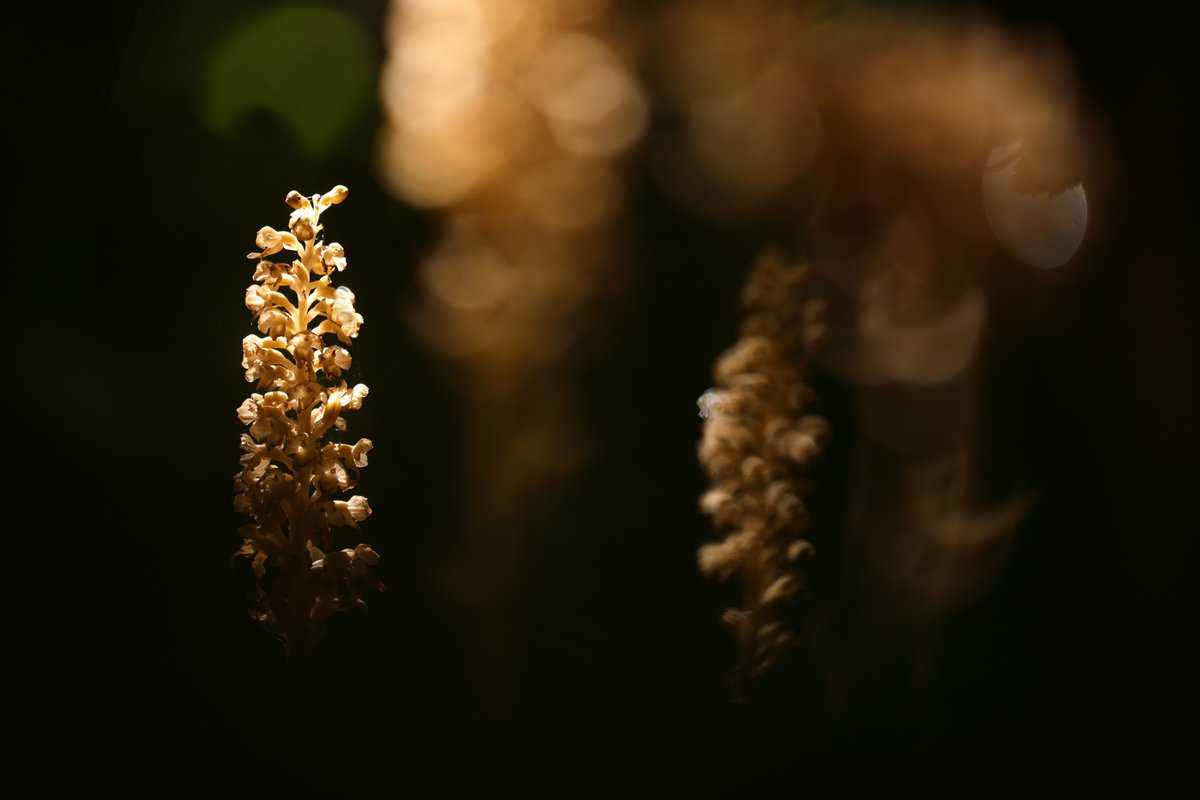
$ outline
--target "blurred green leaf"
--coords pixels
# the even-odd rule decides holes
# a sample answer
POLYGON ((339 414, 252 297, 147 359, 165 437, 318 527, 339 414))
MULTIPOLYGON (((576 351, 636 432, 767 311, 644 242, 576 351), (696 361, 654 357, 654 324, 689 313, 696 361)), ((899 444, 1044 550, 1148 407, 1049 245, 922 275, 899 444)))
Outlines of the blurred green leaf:
POLYGON ((360 117, 371 97, 378 68, 377 48, 359 20, 339 10, 315 5, 301 5, 273 9, 253 18, 229 33, 217 46, 207 67, 202 114, 207 125, 220 132, 232 133, 243 116, 254 109, 274 114, 293 132, 302 150, 313 157, 327 154, 360 117))

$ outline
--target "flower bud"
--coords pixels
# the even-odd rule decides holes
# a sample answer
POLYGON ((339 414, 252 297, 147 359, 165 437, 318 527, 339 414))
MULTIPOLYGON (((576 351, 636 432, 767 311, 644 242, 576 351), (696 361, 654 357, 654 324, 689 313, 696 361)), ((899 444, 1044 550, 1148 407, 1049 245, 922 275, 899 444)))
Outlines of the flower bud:
POLYGON ((343 185, 337 185, 319 199, 319 207, 324 208, 333 205, 339 204, 345 200, 348 194, 348 188, 343 185))
POLYGON ((292 227, 292 231, 299 240, 304 241, 310 241, 315 238, 315 231, 310 221, 305 217, 301 217, 295 221, 292 227))

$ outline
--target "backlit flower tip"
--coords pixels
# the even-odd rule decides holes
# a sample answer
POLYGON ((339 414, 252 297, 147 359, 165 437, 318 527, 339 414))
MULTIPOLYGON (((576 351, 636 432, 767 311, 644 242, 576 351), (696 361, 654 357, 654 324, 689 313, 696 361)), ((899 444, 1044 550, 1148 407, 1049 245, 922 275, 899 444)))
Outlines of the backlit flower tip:
POLYGON ((311 208, 311 201, 306 197, 295 190, 291 190, 285 198, 285 203, 290 207, 297 210, 307 208, 311 208))
POLYGON ((343 348, 333 345, 321 351, 319 359, 320 368, 326 375, 332 378, 338 378, 346 370, 350 368, 352 361, 350 354, 343 348))
POLYGON ((340 327, 342 336, 347 339, 356 337, 363 322, 363 317, 354 310, 354 293, 346 287, 337 287, 337 295, 330 310, 329 316, 331 321, 340 327))
POLYGON ((351 451, 351 456, 356 467, 362 468, 368 466, 368 453, 373 447, 372 441, 362 437, 353 447, 351 451))
POLYGON ((337 185, 328 192, 321 196, 317 203, 318 210, 323 210, 329 206, 339 204, 345 200, 348 195, 348 188, 343 185, 337 185))
POLYGON ((261 258, 278 252, 285 247, 299 252, 301 248, 295 236, 291 233, 278 231, 269 226, 263 226, 256 235, 256 244, 262 249, 261 258))

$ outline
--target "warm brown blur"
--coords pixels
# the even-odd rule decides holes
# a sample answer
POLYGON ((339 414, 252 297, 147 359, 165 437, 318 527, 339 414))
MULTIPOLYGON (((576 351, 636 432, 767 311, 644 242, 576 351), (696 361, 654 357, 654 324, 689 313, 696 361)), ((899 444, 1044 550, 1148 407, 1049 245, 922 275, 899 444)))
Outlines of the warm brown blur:
MULTIPOLYGON (((442 236, 419 269, 423 301, 410 312, 419 340, 452 367, 467 401, 471 497, 462 569, 452 591, 480 616, 474 624, 492 676, 501 674, 513 613, 504 603, 520 573, 522 538, 532 509, 581 462, 588 443, 569 373, 602 325, 596 310, 621 287, 629 237, 622 225, 628 179, 627 154, 644 145, 644 163, 666 196, 688 214, 789 228, 791 240, 761 242, 800 249, 817 277, 811 290, 829 310, 815 362, 845 386, 854 413, 851 468, 830 478, 849 508, 842 530, 820 532, 843 550, 842 566, 830 590, 844 610, 836 622, 818 616, 808 646, 821 649, 820 625, 850 625, 861 639, 920 636, 995 580, 1034 492, 1005 464, 988 465, 996 486, 981 485, 979 433, 993 424, 980 397, 981 352, 996 302, 989 270, 1051 273, 1070 264, 1087 231, 1088 188, 1094 204, 1105 171, 1096 131, 1084 121, 1068 61, 1052 41, 1019 40, 983 19, 813 12, 784 0, 669 2, 633 19, 605 0, 518 2, 396 0, 387 30, 392 47, 381 85, 389 123, 382 140, 381 161, 387 183, 407 202, 433 210, 441 221, 442 236), (644 70, 635 72, 635 41, 642 43, 644 70)), ((835 673, 843 656, 821 655, 835 673)), ((781 309, 803 299, 778 298, 781 309)))
POLYGON ((767 0, 730 3, 717 0, 668 3, 656 26, 653 58, 663 112, 673 120, 672 129, 654 141, 654 164, 657 177, 676 201, 702 212, 724 214, 749 211, 779 197, 809 166, 822 143, 823 125, 800 58, 808 48, 810 21, 796 12, 796 4, 767 0))
POLYGON ((620 215, 626 189, 622 155, 639 141, 646 123, 646 100, 630 67, 630 41, 605 0, 394 0, 388 26, 391 48, 382 79, 382 95, 389 122, 380 151, 385 180, 403 200, 436 210, 442 222, 442 239, 420 266, 422 298, 409 317, 419 339, 452 369, 467 406, 468 509, 463 517, 465 548, 450 589, 472 620, 467 626, 480 652, 481 671, 502 695, 514 627, 512 596, 521 574, 522 542, 536 504, 579 464, 589 446, 566 373, 594 344, 600 301, 619 292, 622 282, 620 215))
POLYGON ((887 640, 922 640, 950 613, 985 590, 1003 568, 1011 539, 1032 497, 1010 465, 989 464, 994 487, 979 480, 979 432, 994 425, 980 399, 980 355, 992 305, 987 270, 1052 270, 1070 262, 1085 235, 1088 207, 1080 179, 1104 174, 1095 133, 1084 123, 1069 64, 1052 41, 1019 41, 983 20, 808 14, 781 0, 734 3, 701 0, 669 4, 659 27, 658 74, 675 128, 655 141, 657 176, 674 198, 701 213, 795 220, 798 237, 822 277, 820 293, 828 305, 827 332, 814 357, 848 389, 857 434, 835 428, 834 437, 856 437, 850 473, 832 476, 848 507, 843 531, 818 531, 817 538, 841 542, 843 565, 832 585, 840 615, 817 620, 808 646, 821 650, 820 625, 852 627, 850 653, 817 653, 835 674, 887 640))
MULTIPOLYGON (((1080 179, 1097 171, 1068 65, 1053 43, 1016 41, 985 21, 951 19, 889 24, 818 24, 811 27, 800 70, 816 96, 827 137, 808 177, 814 198, 806 208, 806 234, 826 283, 831 317, 821 363, 847 383, 860 435, 846 481, 845 568, 837 590, 869 650, 889 640, 905 642, 902 650, 936 631, 943 619, 990 587, 1003 568, 1013 536, 1035 489, 1024 485, 1016 467, 978 449, 983 432, 996 437, 1000 418, 981 395, 982 349, 996 305, 1014 300, 995 295, 996 274, 1058 267, 1075 255, 1087 221, 1080 179), (1007 182, 988 177, 998 150, 1008 158, 1007 182), (1021 204, 1034 204, 1032 226, 1021 204), (1053 207, 1054 197, 1067 197, 1067 207, 1053 207)), ((919 663, 912 666, 917 684, 928 679, 919 663)), ((1037 304, 1037 286, 1017 302, 1037 304)), ((925 660, 936 648, 915 648, 925 660)))

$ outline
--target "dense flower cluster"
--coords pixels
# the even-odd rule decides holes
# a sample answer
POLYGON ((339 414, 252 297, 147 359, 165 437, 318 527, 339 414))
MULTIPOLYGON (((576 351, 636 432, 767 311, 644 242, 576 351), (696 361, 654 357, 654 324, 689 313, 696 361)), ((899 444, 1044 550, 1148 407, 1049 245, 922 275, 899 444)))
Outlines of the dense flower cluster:
POLYGON ((701 400, 706 421, 698 455, 712 483, 700 500, 701 510, 712 516, 715 529, 726 533, 722 541, 705 545, 698 551, 700 568, 707 575, 723 579, 736 575, 742 587, 742 609, 728 609, 723 616, 735 631, 741 653, 736 677, 756 676, 776 661, 795 636, 784 620, 786 605, 805 591, 804 566, 815 550, 805 537, 810 521, 802 498, 802 471, 820 451, 829 426, 822 418, 803 412, 813 397, 803 379, 808 347, 820 333, 820 303, 804 295, 807 268, 787 265, 777 254, 767 253, 751 272, 741 298, 746 311, 739 341, 719 357, 713 370, 718 386, 701 400))
POLYGON ((365 384, 348 385, 344 378, 352 362, 348 348, 364 321, 354 308, 354 293, 344 286, 333 287, 331 277, 347 267, 344 247, 322 241, 321 213, 344 200, 348 189, 339 185, 326 194, 305 197, 293 190, 285 200, 293 210, 287 232, 264 226, 255 238, 259 250, 248 255, 255 263, 254 282, 244 297, 262 335, 245 336, 242 346, 244 377, 258 389, 242 402, 236 413, 249 432, 241 434, 241 470, 235 477, 235 510, 254 519, 238 530, 245 543, 234 556, 250 559, 256 579, 250 614, 267 625, 287 645, 289 658, 306 655, 332 613, 365 604, 362 598, 367 590, 382 587, 369 570, 380 558, 368 544, 334 550, 333 528, 355 527, 372 513, 366 498, 356 494, 344 500, 334 497, 355 487, 373 444, 365 437, 352 444, 335 440, 347 427, 345 412, 359 410, 369 390, 365 384), (270 259, 283 253, 296 254, 289 264, 270 259))

